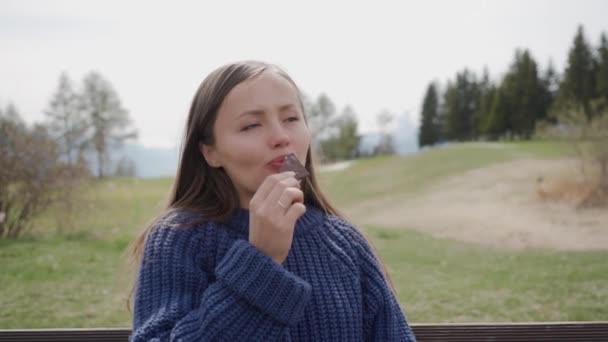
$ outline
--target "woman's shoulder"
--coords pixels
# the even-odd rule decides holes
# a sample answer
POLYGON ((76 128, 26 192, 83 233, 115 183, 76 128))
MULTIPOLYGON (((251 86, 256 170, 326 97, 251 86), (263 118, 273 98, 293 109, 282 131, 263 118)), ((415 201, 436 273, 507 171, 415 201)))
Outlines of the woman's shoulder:
POLYGON ((193 235, 201 234, 204 230, 210 230, 214 228, 214 222, 206 219, 201 215, 185 209, 176 209, 172 210, 167 210, 156 218, 150 226, 150 236, 155 236, 174 235, 177 237, 190 237, 193 235))
POLYGON ((229 224, 230 220, 211 219, 205 214, 189 209, 180 209, 167 210, 155 219, 152 225, 152 230, 162 230, 177 231, 186 235, 193 234, 205 234, 221 232, 236 232, 236 229, 229 224))
POLYGON ((326 214, 324 221, 323 229, 318 230, 324 235, 320 240, 329 250, 335 256, 347 263, 348 266, 356 270, 360 264, 361 252, 366 249, 367 241, 364 235, 355 224, 343 217, 336 215, 326 214))
POLYGON ((334 233, 334 235, 339 236, 342 241, 355 253, 358 260, 363 259, 375 258, 375 252, 370 241, 365 232, 346 219, 342 217, 334 215, 328 215, 326 220, 327 230, 334 233))
POLYGON ((336 215, 328 214, 325 220, 325 224, 328 232, 330 232, 339 237, 348 241, 351 245, 353 244, 358 245, 366 241, 365 237, 361 230, 352 223, 343 217, 336 215))
POLYGON ((197 255, 212 253, 216 246, 218 241, 229 239, 222 229, 220 223, 212 220, 206 219, 204 215, 183 209, 177 209, 165 212, 155 219, 150 226, 146 241, 145 255, 144 259, 154 259, 171 255, 181 258, 197 255))

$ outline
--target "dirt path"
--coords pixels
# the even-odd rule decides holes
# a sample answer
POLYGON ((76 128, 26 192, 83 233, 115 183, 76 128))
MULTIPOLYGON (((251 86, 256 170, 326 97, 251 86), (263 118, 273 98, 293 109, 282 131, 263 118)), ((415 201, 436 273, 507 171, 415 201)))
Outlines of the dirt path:
POLYGON ((408 228, 430 233, 436 236, 513 249, 536 247, 564 250, 591 250, 608 249, 608 209, 594 209, 576 210, 571 203, 546 202, 539 200, 537 193, 537 180, 540 175, 546 180, 566 173, 579 175, 578 164, 571 160, 519 160, 474 170, 461 175, 452 177, 434 185, 422 194, 402 199, 387 199, 373 203, 366 203, 365 208, 351 208, 345 212, 358 224, 371 224, 398 229, 408 228))

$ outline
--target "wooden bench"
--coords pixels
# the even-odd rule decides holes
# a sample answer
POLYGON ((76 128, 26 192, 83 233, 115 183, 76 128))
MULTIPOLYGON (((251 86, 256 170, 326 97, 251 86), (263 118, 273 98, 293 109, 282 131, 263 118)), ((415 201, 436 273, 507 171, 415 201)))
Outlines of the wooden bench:
MULTIPOLYGON (((489 341, 556 341, 574 341, 578 342, 591 341, 608 342, 608 321, 602 322, 526 323, 484 323, 462 324, 411 324, 418 341, 422 342, 429 341, 460 341, 464 342, 489 341)), ((113 328, 103 329, 44 329, 0 330, 0 342, 8 341, 15 342, 19 341, 38 342, 54 342, 89 341, 110 342, 127 341, 130 333, 130 329, 113 328)))

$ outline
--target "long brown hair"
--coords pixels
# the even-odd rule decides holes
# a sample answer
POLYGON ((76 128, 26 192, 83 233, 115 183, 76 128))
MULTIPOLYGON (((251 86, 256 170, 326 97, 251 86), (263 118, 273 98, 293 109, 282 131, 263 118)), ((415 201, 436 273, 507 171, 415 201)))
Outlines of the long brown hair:
MULTIPOLYGON (((140 263, 147 237, 151 230, 160 219, 172 211, 181 210, 197 213, 206 220, 226 220, 240 205, 238 194, 232 182, 223 169, 210 166, 200 151, 199 144, 213 145, 214 141, 213 129, 221 104, 232 89, 239 84, 255 77, 266 71, 275 72, 289 81, 298 92, 299 104, 303 114, 305 112, 301 94, 298 87, 288 74, 276 65, 255 61, 245 61, 225 65, 210 73, 200 85, 192 101, 181 147, 177 172, 169 198, 164 209, 131 244, 131 252, 132 260, 137 267, 140 263)), ((311 175, 301 181, 305 202, 322 210, 326 213, 343 217, 331 204, 318 185, 314 159, 309 145, 305 166, 311 175)), ((129 303, 135 290, 134 283, 128 301, 129 303)))

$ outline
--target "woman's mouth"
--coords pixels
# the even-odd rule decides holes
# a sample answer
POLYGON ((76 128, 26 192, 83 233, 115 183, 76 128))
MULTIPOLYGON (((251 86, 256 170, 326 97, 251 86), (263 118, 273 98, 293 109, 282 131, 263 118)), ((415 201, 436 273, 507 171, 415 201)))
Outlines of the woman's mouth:
POLYGON ((276 172, 278 172, 278 171, 282 166, 284 164, 286 155, 282 155, 270 161, 268 164, 269 167, 276 172))

